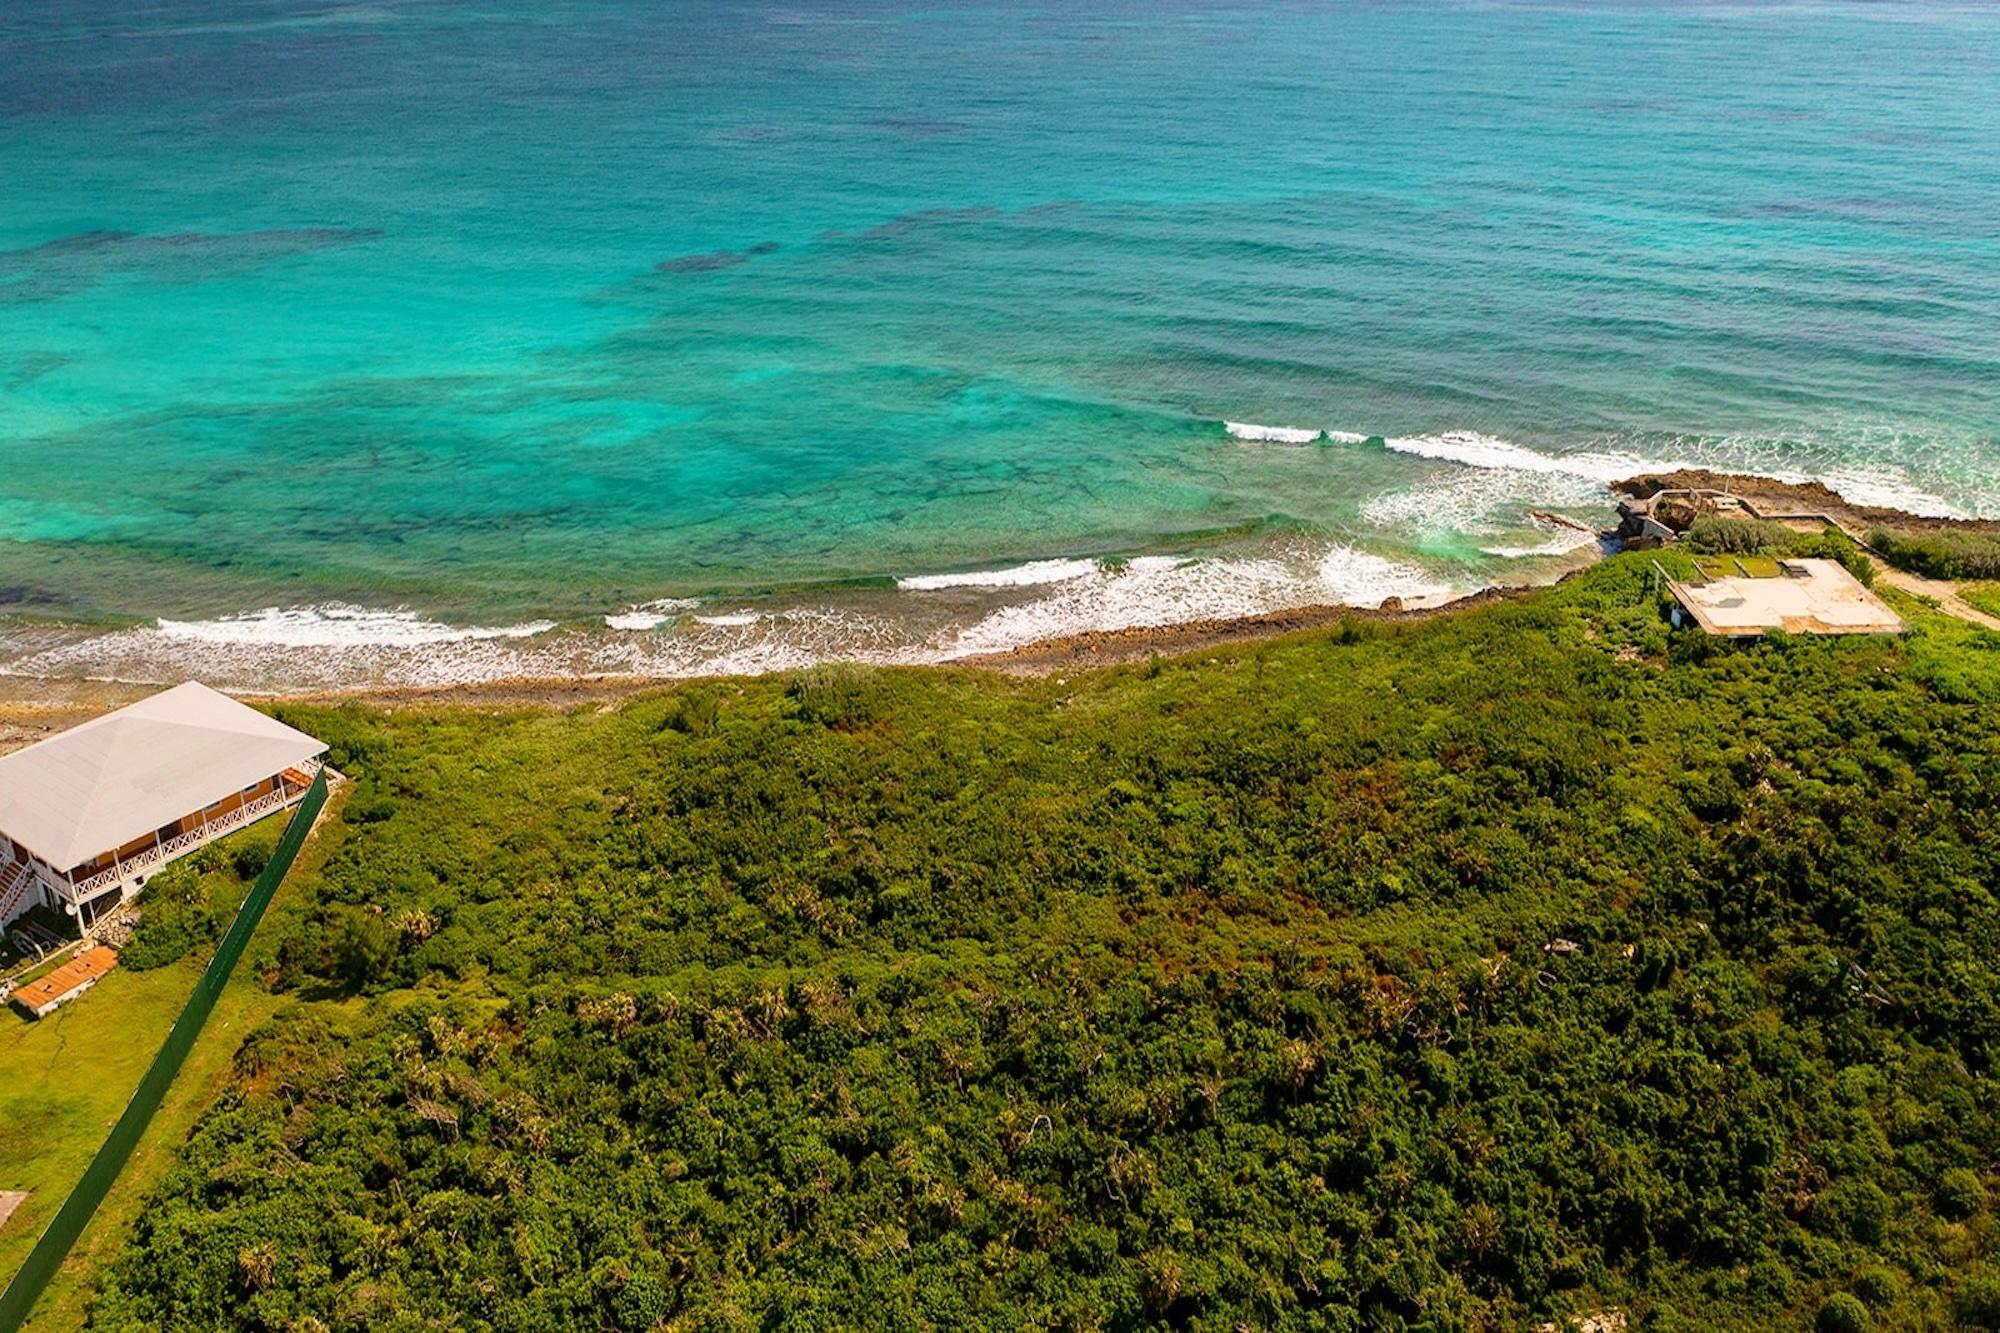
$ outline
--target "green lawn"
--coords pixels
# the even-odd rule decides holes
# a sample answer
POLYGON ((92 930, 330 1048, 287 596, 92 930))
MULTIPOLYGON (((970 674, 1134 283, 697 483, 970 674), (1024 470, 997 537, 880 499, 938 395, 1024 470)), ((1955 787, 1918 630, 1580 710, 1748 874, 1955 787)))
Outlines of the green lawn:
POLYGON ((0 1018, 0 1188, 30 1190, 30 1195, 0 1233, 0 1268, 9 1274, 17 1269, 116 1119, 190 991, 200 968, 186 964, 150 972, 117 969, 92 989, 40 1022, 24 1019, 11 1007, 0 1018))
MULTIPOLYGON (((26 1328, 41 1333, 82 1328, 99 1273, 124 1244, 147 1196, 177 1160, 194 1122, 229 1082, 234 1054, 245 1035, 282 1008, 282 998, 271 995, 246 969, 240 969, 224 993, 187 1062, 119 1180, 38 1305, 26 1328)), ((85 999, 65 1008, 97 1030, 114 1029, 123 1017, 149 1034, 148 1040, 121 1038, 131 1061, 119 1067, 115 1082, 107 1078, 82 1113, 89 1118, 48 1146, 48 1178, 53 1182, 43 1209, 25 1225, 19 1213, 6 1229, 0 1259, 9 1274, 17 1268, 70 1184, 79 1176, 163 1038, 200 971, 198 962, 187 961, 149 973, 121 971, 112 975, 85 999), (110 1001, 93 1015, 84 1004, 122 978, 135 1000, 118 1005, 116 990, 102 997, 110 1001)), ((63 1071, 72 1068, 72 1052, 64 1050, 58 1064, 63 1071)), ((12 1143, 2 1159, 12 1167, 12 1143)))
MULTIPOLYGON (((0 1014, 0 1189, 25 1189, 31 1193, 0 1232, 0 1275, 11 1279, 119 1116, 206 966, 210 948, 206 946, 151 971, 121 966, 89 991, 41 1021, 26 1020, 11 1008, 0 1014)), ((36 1331, 82 1328, 98 1271, 125 1241, 147 1195, 177 1159, 191 1127, 231 1077, 233 1057, 245 1034, 270 1018, 287 1002, 260 983, 268 962, 254 940, 169 1093, 112 1191, 26 1325, 36 1331)), ((231 913, 246 887, 223 870, 197 879, 202 905, 231 913)), ((282 822, 273 817, 219 842, 217 864, 245 842, 272 842, 282 822)), ((271 911, 279 912, 299 871, 295 870, 271 911)), ((316 859, 316 844, 301 855, 301 869, 316 859)))
POLYGON ((1737 570, 1743 576, 1761 578, 1775 578, 1783 574, 1777 558, 1764 555, 1745 555, 1732 558, 1737 570))

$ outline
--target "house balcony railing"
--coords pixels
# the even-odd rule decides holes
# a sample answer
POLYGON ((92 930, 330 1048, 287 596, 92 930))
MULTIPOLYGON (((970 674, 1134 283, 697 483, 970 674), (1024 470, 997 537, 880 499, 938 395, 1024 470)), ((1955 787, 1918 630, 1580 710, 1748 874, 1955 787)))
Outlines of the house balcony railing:
MULTIPOLYGON (((77 903, 110 886, 163 865, 213 839, 221 837, 301 799, 307 788, 284 783, 277 789, 206 821, 201 825, 142 850, 128 858, 115 858, 112 866, 85 879, 58 885, 64 896, 77 903)), ((318 760, 309 760, 299 766, 309 782, 321 766, 318 760)))

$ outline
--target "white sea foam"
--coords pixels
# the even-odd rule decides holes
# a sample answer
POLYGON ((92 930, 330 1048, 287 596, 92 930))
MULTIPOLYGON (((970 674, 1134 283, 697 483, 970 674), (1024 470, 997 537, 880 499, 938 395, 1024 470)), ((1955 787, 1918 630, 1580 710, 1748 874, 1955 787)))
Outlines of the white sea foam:
POLYGON ((1433 577, 1420 568, 1346 546, 1335 546, 1321 558, 1317 571, 1321 587, 1318 599, 1353 606, 1377 605, 1388 597, 1397 597, 1407 605, 1430 604, 1448 599, 1453 591, 1450 585, 1433 577))
POLYGON ((903 577, 896 580, 898 588, 907 591, 929 591, 962 588, 1000 588, 1032 586, 1062 582, 1095 574, 1100 567, 1097 561, 1085 559, 1045 559, 1001 569, 903 577))
POLYGON ((338 603, 320 605, 270 608, 203 621, 158 620, 157 633, 166 638, 215 644, 298 648, 415 647, 457 642, 528 638, 554 629, 554 621, 540 620, 502 627, 456 627, 425 618, 409 609, 379 610, 338 603))
POLYGON ((1903 469, 1889 464, 1836 466, 1818 470, 1776 466, 1726 449, 1698 457, 1650 458, 1619 450, 1551 454, 1471 431, 1448 431, 1433 435, 1389 438, 1383 442, 1389 450, 1487 471, 1572 477, 1603 485, 1638 475, 1702 468, 1747 475, 1790 484, 1820 482, 1850 503, 1885 507, 1923 516, 1946 517, 1962 516, 1963 510, 1948 500, 1922 488, 1903 469))
POLYGON ((605 615, 604 622, 608 628, 629 632, 653 630, 699 605, 698 600, 683 598, 668 598, 635 605, 620 613, 605 615))
POLYGON ((1364 443, 1371 437, 1363 433, 1329 429, 1323 433, 1328 442, 1351 445, 1364 443))
POLYGON ((1924 491, 1897 468, 1856 466, 1831 469, 1817 479, 1852 504, 1891 508, 1926 517, 1963 517, 1965 512, 1943 497, 1924 491))
POLYGON ((1577 509, 1598 508, 1608 516, 1611 500, 1601 483, 1565 474, 1486 471, 1466 468, 1441 468, 1410 487, 1369 498, 1361 507, 1361 518, 1372 527, 1424 534, 1449 532, 1499 535, 1517 528, 1524 508, 1577 509))
POLYGON ((1563 556, 1597 545, 1599 540, 1594 533, 1559 525, 1545 541, 1531 545, 1496 544, 1482 547, 1482 553, 1503 559, 1519 559, 1563 556))
POLYGON ((546 620, 505 627, 455 628, 406 611, 374 611, 353 607, 278 608, 208 621, 161 621, 157 625, 100 633, 75 628, 58 642, 36 645, 0 666, 6 673, 43 678, 75 677, 136 682, 165 682, 197 677, 227 690, 284 692, 372 685, 431 686, 518 677, 583 674, 573 648, 584 636, 563 632, 546 620))
POLYGON ((1674 469, 1684 464, 1655 462, 1622 452, 1581 452, 1573 454, 1547 454, 1511 442, 1470 431, 1448 431, 1433 435, 1384 439, 1386 447, 1395 452, 1450 462, 1479 469, 1576 476, 1607 484, 1642 472, 1674 469))
POLYGON ((1322 434, 1318 429, 1305 429, 1226 421, 1224 425, 1230 435, 1243 440, 1301 445, 1316 442, 1322 434))
MULTIPOLYGON (((150 683, 198 677, 223 688, 245 692, 287 692, 366 687, 432 687, 503 680, 631 675, 664 678, 786 670, 828 660, 911 663, 938 659, 936 645, 919 641, 905 621, 870 617, 827 606, 715 617, 716 624, 685 623, 679 630, 655 635, 555 628, 533 634, 440 638, 429 632, 378 633, 336 643, 253 636, 236 630, 192 636, 148 626, 102 633, 75 626, 45 634, 0 633, 0 673, 38 678, 82 678, 150 683)), ((229 617, 220 623, 241 624, 246 617, 229 617)))
POLYGON ((1449 585, 1416 567, 1337 545, 1314 556, 1202 560, 1173 557, 1142 557, 1089 578, 1068 582, 1043 597, 1027 603, 995 609, 956 635, 943 655, 957 657, 1010 650, 1034 642, 1073 634, 1145 628, 1195 621, 1232 618, 1321 603, 1373 606, 1392 596, 1412 605, 1444 599, 1453 593, 1449 585))
POLYGON ((1393 595, 1412 605, 1450 594, 1442 581, 1417 567, 1344 547, 1316 546, 1233 560, 1148 555, 1033 588, 1026 603, 994 607, 976 619, 862 611, 830 605, 781 606, 709 616, 683 615, 659 633, 621 633, 608 616, 606 629, 559 628, 544 620, 506 627, 452 627, 407 609, 377 610, 347 606, 275 608, 243 615, 103 632, 82 627, 0 634, 0 673, 46 678, 83 677, 150 683, 199 676, 224 688, 253 692, 456 685, 510 679, 630 675, 666 678, 786 670, 835 659, 890 664, 932 662, 1010 648, 1054 636, 1241 616, 1318 603, 1373 605, 1393 595))

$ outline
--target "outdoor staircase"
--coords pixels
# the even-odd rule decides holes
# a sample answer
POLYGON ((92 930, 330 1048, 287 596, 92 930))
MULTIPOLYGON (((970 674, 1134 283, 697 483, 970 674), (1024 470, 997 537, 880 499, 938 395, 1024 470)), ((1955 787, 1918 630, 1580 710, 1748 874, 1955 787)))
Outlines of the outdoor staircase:
POLYGON ((10 923, 32 906, 34 877, 26 866, 18 863, 11 863, 0 867, 0 927, 10 923))

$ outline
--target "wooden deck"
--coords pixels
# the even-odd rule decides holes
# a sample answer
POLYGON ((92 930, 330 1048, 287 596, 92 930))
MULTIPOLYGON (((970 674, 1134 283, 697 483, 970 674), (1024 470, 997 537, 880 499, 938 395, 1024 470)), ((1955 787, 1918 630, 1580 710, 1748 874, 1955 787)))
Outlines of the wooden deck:
POLYGON ((114 949, 99 945, 83 952, 39 979, 21 986, 10 997, 13 1003, 31 1017, 39 1018, 94 984, 117 965, 118 955, 114 949))

